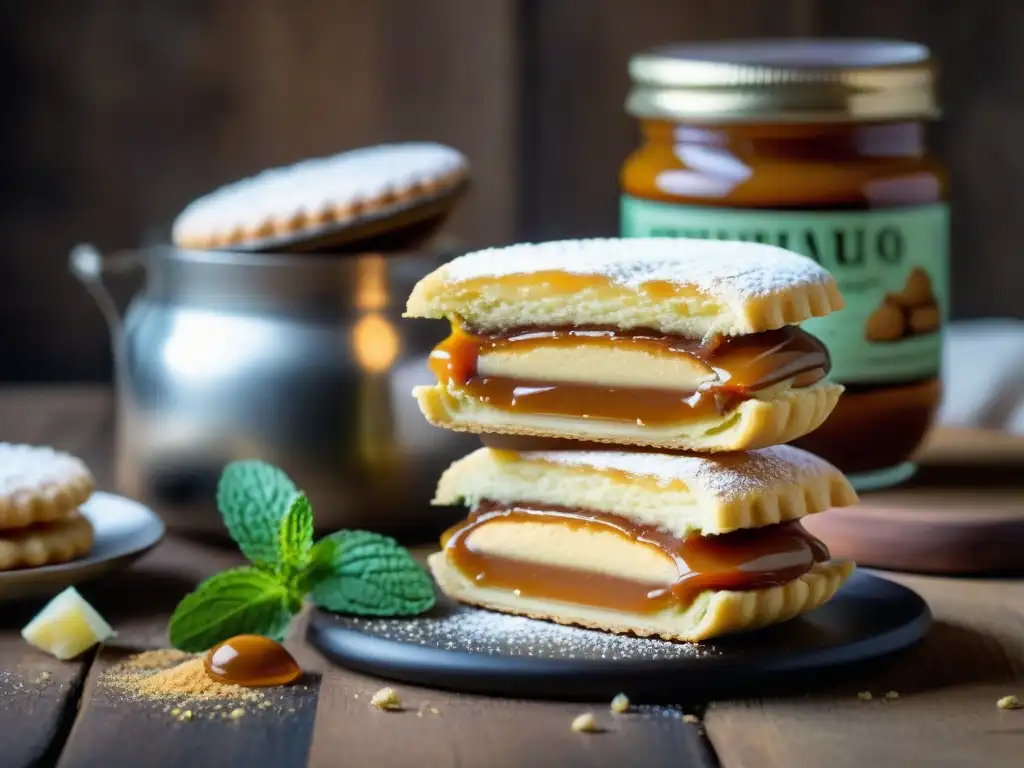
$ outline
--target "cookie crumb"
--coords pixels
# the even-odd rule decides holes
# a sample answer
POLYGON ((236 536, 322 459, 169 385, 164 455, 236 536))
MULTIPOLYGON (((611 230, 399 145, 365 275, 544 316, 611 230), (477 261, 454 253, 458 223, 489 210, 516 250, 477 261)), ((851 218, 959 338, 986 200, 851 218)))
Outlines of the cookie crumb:
POLYGON ((401 701, 396 691, 390 687, 386 687, 377 691, 371 698, 371 704, 381 710, 396 710, 401 709, 401 701))
POLYGON ((192 720, 193 714, 191 710, 185 710, 179 715, 179 720, 183 722, 192 720))
POLYGON ((245 715, 245 710, 241 708, 235 708, 227 715, 231 719, 239 719, 245 715))
POLYGON ((884 700, 893 700, 899 698, 899 693, 893 690, 890 690, 884 694, 884 700))
POLYGON ((1013 695, 1008 695, 1001 698, 997 701, 997 706, 999 709, 1010 710, 1023 708, 1017 696, 1013 695))
POLYGON ((432 706, 428 708, 429 712, 434 715, 440 715, 440 710, 437 708, 432 706))
POLYGON ((181 714, 181 709, 176 707, 170 710, 170 714, 175 717, 181 714))
POLYGON ((627 696, 623 693, 619 693, 611 701, 610 707, 613 712, 621 714, 627 712, 630 707, 630 702, 627 696))
POLYGON ((698 724, 701 722, 698 717, 692 714, 682 714, 682 721, 689 724, 698 724))
POLYGON ((579 715, 572 721, 571 726, 572 730, 576 732, 587 733, 595 733, 600 730, 593 714, 588 712, 579 715))
POLYGON ((871 693, 867 691, 863 691, 856 693, 859 700, 865 701, 869 701, 873 699, 873 697, 871 693))

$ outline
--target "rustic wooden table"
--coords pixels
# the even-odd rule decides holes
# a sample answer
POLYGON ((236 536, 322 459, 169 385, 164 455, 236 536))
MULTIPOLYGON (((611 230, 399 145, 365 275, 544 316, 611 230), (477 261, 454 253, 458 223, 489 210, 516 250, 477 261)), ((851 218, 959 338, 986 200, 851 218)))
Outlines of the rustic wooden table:
MULTIPOLYGON (((161 710, 120 700, 96 684, 101 673, 130 650, 163 646, 166 617, 177 600, 201 578, 236 561, 230 552, 172 537, 131 569, 82 589, 120 630, 115 645, 73 663, 60 663, 23 643, 18 631, 38 606, 0 608, 0 767, 33 766, 218 766, 487 766, 781 766, 1024 766, 1024 712, 997 709, 996 700, 1013 692, 1024 700, 1024 578, 943 578, 895 574, 891 577, 917 590, 931 603, 936 623, 926 639, 907 653, 880 663, 843 686, 787 698, 713 702, 648 710, 611 720, 607 732, 592 735, 572 733, 569 722, 584 709, 606 710, 606 701, 592 705, 511 700, 453 694, 396 685, 409 708, 396 714, 377 711, 367 701, 382 682, 325 665, 301 640, 301 625, 288 642, 309 673, 303 685, 285 692, 280 706, 235 720, 179 722, 161 710), (428 702, 439 714, 417 714, 428 702), (683 721, 683 712, 699 716, 699 723, 683 721), (881 694, 892 689, 900 697, 886 701, 881 694), (872 691, 873 700, 861 700, 858 691, 872 691)), ((95 470, 101 487, 111 487, 112 400, 104 389, 0 389, 0 440, 51 444, 82 456, 95 470)), ((947 458, 992 449, 1014 451, 1020 444, 974 446, 967 435, 954 435, 935 449, 947 458)))

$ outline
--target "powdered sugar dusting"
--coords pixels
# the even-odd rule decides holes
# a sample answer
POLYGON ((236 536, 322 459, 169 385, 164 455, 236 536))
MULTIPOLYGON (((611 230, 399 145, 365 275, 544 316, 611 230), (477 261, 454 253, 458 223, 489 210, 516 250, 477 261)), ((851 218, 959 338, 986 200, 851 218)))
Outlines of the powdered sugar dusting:
POLYGON ((744 452, 686 456, 654 453, 610 451, 536 451, 519 453, 520 459, 546 462, 551 464, 591 468, 597 470, 616 470, 638 476, 655 478, 662 485, 681 481, 695 491, 699 489, 724 500, 734 499, 776 490, 780 485, 811 477, 839 473, 832 465, 816 456, 788 444, 744 452))
POLYGON ((411 188, 468 169, 468 161, 459 151, 441 144, 422 142, 413 142, 361 148, 326 157, 310 159, 290 166, 266 170, 255 176, 229 184, 188 204, 173 224, 174 239, 217 232, 238 226, 244 229, 255 228, 267 220, 277 220, 301 213, 314 216, 337 207, 382 197, 389 193, 411 188))
POLYGON ((439 609, 439 614, 414 618, 386 619, 356 618, 345 619, 345 624, 363 633, 386 639, 458 652, 522 658, 627 661, 690 658, 717 654, 715 648, 707 644, 680 643, 656 639, 614 634, 488 611, 467 606, 447 604, 439 609))
POLYGON ((57 451, 49 447, 0 443, 0 496, 9 499, 24 495, 37 495, 50 486, 58 486, 90 476, 89 470, 82 461, 68 454, 57 451))
POLYGON ((575 274, 605 276, 612 282, 635 289, 648 282, 659 281, 692 286, 703 292, 730 300, 742 300, 772 294, 795 286, 832 283, 830 273, 808 258, 775 246, 756 243, 674 238, 600 239, 555 241, 537 244, 522 244, 473 252, 454 259, 442 269, 442 279, 448 282, 555 270, 575 274))

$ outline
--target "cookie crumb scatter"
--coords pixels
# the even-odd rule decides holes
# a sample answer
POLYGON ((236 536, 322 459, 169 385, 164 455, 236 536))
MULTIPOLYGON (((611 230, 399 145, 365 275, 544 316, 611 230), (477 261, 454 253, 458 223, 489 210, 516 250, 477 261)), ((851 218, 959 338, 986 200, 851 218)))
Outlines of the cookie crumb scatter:
POLYGON ((890 690, 884 694, 884 700, 893 700, 899 698, 899 693, 893 690, 890 690))
POLYGON ((610 707, 613 712, 620 714, 627 712, 630 707, 630 702, 627 696, 623 693, 619 693, 611 701, 610 707))
POLYGON ((997 708, 1005 710, 1021 709, 1022 706, 1017 696, 1013 695, 1008 695, 1001 698, 997 701, 997 708))
POLYGON ((692 714, 683 714, 682 717, 683 722, 690 724, 698 724, 701 722, 699 718, 692 714))
POLYGON ((593 714, 588 712, 579 715, 571 722, 571 727, 574 732, 587 733, 595 733, 600 730, 593 714))
POLYGON ((396 691, 390 687, 385 687, 377 691, 371 699, 371 704, 381 710, 390 711, 401 709, 401 701, 396 691))
POLYGON ((873 699, 873 697, 871 693, 867 691, 863 691, 856 693, 859 700, 865 701, 869 701, 873 699))

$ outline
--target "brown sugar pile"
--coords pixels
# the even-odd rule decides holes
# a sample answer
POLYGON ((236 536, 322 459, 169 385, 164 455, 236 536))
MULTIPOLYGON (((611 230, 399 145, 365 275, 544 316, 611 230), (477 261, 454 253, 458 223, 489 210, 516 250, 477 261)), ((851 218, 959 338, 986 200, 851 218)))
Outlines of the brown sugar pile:
POLYGON ((175 650, 159 650, 144 652, 131 657, 113 667, 104 675, 103 684, 133 698, 155 700, 173 700, 177 702, 223 700, 250 702, 264 698, 260 692, 243 686, 224 684, 214 680, 206 673, 202 656, 191 656, 175 650))
POLYGON ((249 700, 258 698, 257 692, 245 687, 220 683, 210 678, 205 669, 202 658, 195 658, 141 679, 136 686, 137 693, 148 698, 186 698, 199 700, 210 699, 232 699, 249 700))
POLYGON ((129 669, 146 670, 163 669, 189 658, 189 654, 175 649, 158 649, 142 652, 134 655, 118 665, 129 669))

